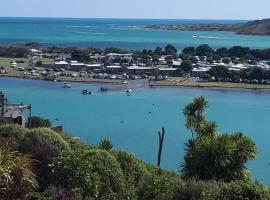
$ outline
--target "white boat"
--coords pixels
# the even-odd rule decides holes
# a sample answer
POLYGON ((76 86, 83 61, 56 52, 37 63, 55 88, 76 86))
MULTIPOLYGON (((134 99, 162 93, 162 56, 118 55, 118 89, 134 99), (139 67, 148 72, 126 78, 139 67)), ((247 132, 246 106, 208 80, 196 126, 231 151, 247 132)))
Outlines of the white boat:
POLYGON ((65 83, 60 87, 65 88, 71 88, 71 85, 67 83, 65 83))
POLYGON ((126 84, 128 84, 128 82, 129 81, 125 80, 121 83, 126 84))
POLYGON ((125 92, 128 94, 129 94, 133 91, 131 89, 127 89, 125 92))
POLYGON ((196 34, 191 37, 195 38, 199 38, 200 36, 196 34))

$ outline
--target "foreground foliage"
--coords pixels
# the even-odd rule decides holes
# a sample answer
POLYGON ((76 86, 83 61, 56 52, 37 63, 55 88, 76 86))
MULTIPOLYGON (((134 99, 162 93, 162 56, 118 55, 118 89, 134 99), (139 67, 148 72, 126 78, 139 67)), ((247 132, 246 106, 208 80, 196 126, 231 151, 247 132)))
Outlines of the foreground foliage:
POLYGON ((9 143, 1 142, 0 149, 0 199, 4 200, 11 199, 28 199, 31 192, 35 189, 37 185, 36 178, 32 170, 33 161, 29 157, 18 152, 12 149, 9 143))
POLYGON ((67 135, 58 133, 48 128, 41 128, 29 129, 7 124, 0 126, 0 200, 8 199, 53 200, 63 200, 67 199, 78 200, 178 200, 265 200, 270 199, 270 189, 265 186, 251 180, 245 166, 245 162, 256 157, 256 148, 254 143, 242 133, 222 134, 218 133, 216 123, 206 121, 205 114, 208 103, 204 98, 200 97, 186 107, 185 112, 187 128, 192 131, 192 138, 186 143, 186 153, 182 167, 182 176, 145 163, 125 151, 112 149, 113 145, 108 139, 104 139, 96 146, 89 145, 81 141, 75 140, 67 135))

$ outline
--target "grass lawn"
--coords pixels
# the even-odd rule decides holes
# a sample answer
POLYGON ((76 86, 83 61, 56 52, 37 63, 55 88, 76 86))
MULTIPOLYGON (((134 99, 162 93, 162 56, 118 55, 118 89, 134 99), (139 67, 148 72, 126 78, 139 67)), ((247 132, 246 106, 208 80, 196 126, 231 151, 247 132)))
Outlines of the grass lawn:
POLYGON ((254 89, 270 89, 270 85, 268 84, 253 84, 239 83, 221 82, 197 82, 181 79, 175 80, 157 81, 152 82, 150 85, 153 86, 171 86, 188 87, 207 88, 233 88, 254 89))
MULTIPOLYGON (((29 58, 16 58, 0 57, 0 66, 4 66, 8 73, 4 74, 0 74, 0 76, 17 77, 25 77, 24 72, 22 71, 18 71, 17 69, 11 68, 11 62, 14 61, 24 61, 24 63, 18 63, 18 67, 27 67, 29 63, 29 58)), ((38 58, 34 60, 37 61, 42 61, 43 64, 49 64, 53 62, 53 60, 52 59, 44 58, 38 58)), ((43 71, 42 67, 37 70, 37 73, 39 73, 43 71)))

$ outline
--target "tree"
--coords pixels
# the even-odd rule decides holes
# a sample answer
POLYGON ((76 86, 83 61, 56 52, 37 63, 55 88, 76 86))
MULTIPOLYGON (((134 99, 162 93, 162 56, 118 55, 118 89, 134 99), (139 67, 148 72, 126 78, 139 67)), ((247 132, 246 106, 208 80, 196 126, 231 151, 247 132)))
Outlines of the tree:
POLYGON ((233 47, 228 50, 228 54, 232 57, 232 56, 240 58, 240 57, 244 57, 247 53, 248 54, 250 49, 246 47, 236 46, 233 47))
POLYGON ((209 103, 202 97, 194 98, 193 102, 187 105, 183 111, 186 118, 186 126, 192 133, 192 139, 188 140, 185 145, 186 146, 185 151, 184 161, 181 165, 181 170, 183 177, 187 179, 206 180, 220 180, 228 182, 236 180, 240 180, 250 178, 245 165, 247 161, 255 158, 257 151, 254 142, 239 132, 231 134, 222 134, 218 133, 216 123, 207 121, 204 115, 205 110, 209 103))
MULTIPOLYGON (((205 98, 201 96, 202 97, 197 97, 192 100, 194 101, 190 103, 184 108, 183 113, 186 119, 185 125, 187 129, 191 131, 193 140, 195 139, 194 136, 195 133, 200 134, 199 132, 200 130, 200 126, 205 122, 205 118, 204 113, 206 109, 208 106, 208 102, 205 98)), ((201 136, 199 135, 198 135, 199 137, 201 136)))
POLYGON ((50 120, 48 119, 44 119, 40 117, 34 116, 33 116, 30 118, 28 119, 31 120, 31 127, 28 128, 32 128, 45 127, 50 127, 52 126, 50 120))
POLYGON ((192 64, 189 60, 185 60, 181 63, 180 67, 182 70, 186 72, 186 73, 191 71, 192 69, 192 64))
POLYGON ((156 49, 154 51, 155 54, 159 56, 161 56, 163 51, 162 52, 162 48, 158 46, 157 48, 156 46, 156 49))
POLYGON ((165 54, 168 55, 175 55, 177 52, 177 50, 173 45, 169 44, 165 47, 165 54))
POLYGON ((185 47, 182 51, 183 54, 193 55, 195 52, 195 48, 193 47, 185 47))
POLYGON ((221 48, 219 48, 216 50, 216 54, 223 58, 227 56, 228 54, 228 49, 223 47, 221 48))
POLYGON ((215 66, 211 68, 207 73, 212 76, 218 79, 223 78, 221 79, 231 78, 232 76, 232 72, 227 68, 223 66, 215 66))
POLYGON ((90 55, 88 51, 87 50, 83 50, 78 49, 74 50, 71 54, 71 59, 74 60, 81 62, 86 62, 90 61, 90 55))
POLYGON ((208 46, 210 45, 204 44, 203 45, 199 45, 196 49, 196 54, 199 56, 211 56, 214 52, 214 50, 213 49, 208 46))

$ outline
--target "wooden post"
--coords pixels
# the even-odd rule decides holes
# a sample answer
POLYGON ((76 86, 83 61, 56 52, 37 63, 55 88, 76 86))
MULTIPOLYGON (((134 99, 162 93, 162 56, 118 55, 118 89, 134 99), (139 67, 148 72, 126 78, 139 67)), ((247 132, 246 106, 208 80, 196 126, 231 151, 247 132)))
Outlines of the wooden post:
POLYGON ((163 145, 164 138, 165 132, 165 128, 162 128, 162 134, 160 131, 158 132, 159 138, 159 146, 158 157, 157 166, 160 167, 161 157, 163 145))
POLYGON ((32 106, 31 103, 28 107, 29 111, 29 116, 28 123, 28 127, 29 129, 32 128, 32 106))

